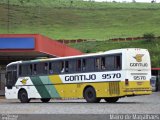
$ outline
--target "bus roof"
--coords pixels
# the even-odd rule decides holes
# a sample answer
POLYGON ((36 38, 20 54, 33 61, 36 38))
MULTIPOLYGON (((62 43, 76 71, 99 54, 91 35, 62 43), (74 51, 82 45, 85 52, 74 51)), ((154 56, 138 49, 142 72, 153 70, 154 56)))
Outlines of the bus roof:
POLYGON ((74 58, 88 57, 95 56, 99 56, 109 54, 113 54, 120 53, 130 50, 145 50, 149 51, 147 49, 135 48, 125 48, 121 49, 116 49, 103 52, 97 53, 86 54, 74 56, 61 57, 55 58, 51 58, 39 59, 24 61, 18 61, 10 63, 6 66, 9 66, 14 64, 27 63, 32 62, 45 61, 60 60, 74 58))

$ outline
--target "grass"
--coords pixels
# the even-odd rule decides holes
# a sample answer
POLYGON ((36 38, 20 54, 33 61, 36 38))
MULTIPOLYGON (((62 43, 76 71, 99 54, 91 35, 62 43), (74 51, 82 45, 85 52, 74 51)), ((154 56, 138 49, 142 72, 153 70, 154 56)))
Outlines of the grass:
POLYGON ((160 48, 159 50, 160 43, 160 39, 157 39, 157 40, 150 42, 146 42, 148 41, 143 40, 128 42, 115 42, 99 41, 91 41, 75 44, 70 44, 70 46, 71 46, 82 51, 86 53, 90 53, 101 52, 99 51, 103 52, 109 50, 115 49, 128 48, 141 48, 148 49, 150 53, 151 57, 152 65, 152 67, 160 67, 159 61, 160 59, 159 52, 160 54, 160 48))
POLYGON ((0 0, 0 33, 38 33, 57 39, 86 39, 107 40, 111 38, 128 37, 134 37, 141 36, 145 33, 153 33, 158 37, 160 34, 160 28, 159 30, 160 23, 159 18, 160 8, 159 4, 143 3, 107 3, 87 2, 83 2, 79 0, 75 1, 71 4, 70 0, 44 0, 30 0, 30 2, 26 2, 29 0, 24 0, 24 3, 18 2, 21 0, 10 0, 9 21, 8 20, 8 16, 7 5, 6 0, 0 0), (7 25, 9 22, 9 30, 7 25))

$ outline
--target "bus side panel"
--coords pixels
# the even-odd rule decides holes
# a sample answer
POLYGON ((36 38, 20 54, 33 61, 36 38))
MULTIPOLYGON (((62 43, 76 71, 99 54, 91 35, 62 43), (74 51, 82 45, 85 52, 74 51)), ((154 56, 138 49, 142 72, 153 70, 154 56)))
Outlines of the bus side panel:
POLYGON ((64 98, 83 98, 83 91, 84 91, 86 87, 91 86, 95 89, 96 93, 96 96, 101 98, 110 97, 120 97, 125 95, 123 91, 123 85, 122 87, 123 82, 100 82, 98 83, 86 83, 70 84, 66 84, 63 90, 64 90, 64 98))
POLYGON ((87 85, 93 86, 96 92, 96 96, 101 98, 110 97, 119 97, 124 96, 123 89, 122 91, 123 88, 121 84, 123 83, 119 81, 114 81, 116 82, 103 82, 97 83, 85 84, 85 86, 89 86, 87 85))
MULTIPOLYGON (((62 83, 62 81, 59 75, 51 75, 50 77, 49 75, 50 82, 52 85, 53 87, 54 85, 56 92, 57 90, 57 94, 59 94, 59 98, 82 98, 82 95, 81 95, 76 92, 82 93, 78 90, 77 85, 79 84, 66 84, 62 83)), ((55 98, 54 96, 53 98, 55 98)))
POLYGON ((18 99, 18 94, 19 90, 24 89, 25 89, 28 95, 28 98, 41 98, 40 94, 39 93, 35 87, 36 86, 15 86, 17 87, 12 87, 14 88, 10 89, 5 88, 5 95, 6 99, 18 99))
POLYGON ((99 82, 98 81, 96 82, 91 82, 75 83, 65 83, 61 82, 63 81, 61 77, 59 76, 61 75, 52 75, 50 76, 49 77, 51 83, 52 83, 60 97, 61 98, 83 98, 83 92, 85 88, 85 87, 90 86, 91 86, 95 89, 97 97, 113 97, 118 95, 119 96, 123 96, 124 94, 122 89, 123 89, 122 83, 119 81, 109 81, 101 82, 103 81, 99 82))
POLYGON ((148 94, 148 92, 144 92, 144 88, 149 88, 149 81, 144 81, 143 83, 136 81, 138 82, 131 82, 130 80, 129 86, 125 86, 125 83, 122 79, 122 83, 121 81, 117 81, 97 82, 92 83, 94 82, 87 83, 89 82, 77 83, 62 83, 62 81, 59 75, 53 75, 51 76, 27 77, 19 79, 18 81, 20 81, 15 85, 19 85, 15 91, 18 91, 15 93, 16 97, 12 95, 11 99, 12 98, 17 98, 18 92, 19 89, 22 88, 26 89, 29 98, 83 98, 83 92, 86 86, 91 86, 95 89, 96 93, 96 96, 101 98, 110 97, 119 97, 129 95, 140 94, 148 94), (126 91, 129 90, 131 91, 126 91))
POLYGON ((40 96, 38 89, 37 91, 37 86, 34 82, 38 80, 36 77, 22 77, 18 78, 18 79, 15 85, 16 87, 17 95, 18 97, 18 94, 19 90, 24 89, 27 91, 28 97, 29 98, 41 98, 41 94, 40 96))
POLYGON ((124 96, 123 89, 122 85, 120 85, 124 83, 122 82, 103 82, 99 83, 85 83, 71 84, 67 84, 63 85, 65 84, 55 85, 55 86, 58 92, 59 93, 61 94, 61 98, 83 98, 83 92, 85 88, 85 87, 90 86, 91 86, 95 89, 96 93, 96 96, 102 98, 109 97, 113 97, 120 96, 118 97, 124 96))

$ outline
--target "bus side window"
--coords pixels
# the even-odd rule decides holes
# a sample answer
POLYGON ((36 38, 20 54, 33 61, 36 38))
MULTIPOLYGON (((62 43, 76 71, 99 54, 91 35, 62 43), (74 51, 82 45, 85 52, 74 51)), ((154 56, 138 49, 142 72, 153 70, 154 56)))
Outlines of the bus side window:
POLYGON ((26 76, 30 75, 29 70, 29 65, 27 64, 21 64, 23 65, 19 65, 19 76, 26 76))
POLYGON ((64 66, 62 65, 64 65, 63 61, 52 61, 51 65, 52 63, 51 68, 52 66, 52 71, 50 71, 54 73, 52 74, 59 74, 64 72, 64 66))
POLYGON ((34 66, 33 69, 33 74, 36 75, 37 73, 37 64, 32 65, 34 66))
POLYGON ((76 71, 80 72, 81 70, 82 64, 81 59, 77 59, 79 60, 76 60, 76 71))
POLYGON ((64 65, 64 61, 61 61, 60 64, 60 69, 61 73, 64 73, 65 70, 64 65))
POLYGON ((95 58, 93 57, 90 57, 86 58, 86 71, 89 72, 94 71, 95 67, 95 58))
POLYGON ((104 70, 106 69, 105 58, 106 57, 102 57, 101 60, 101 69, 104 70))
POLYGON ((120 70, 121 68, 121 56, 115 56, 115 68, 116 70, 120 70))
POLYGON ((33 68, 31 63, 30 66, 30 71, 29 69, 31 76, 33 73, 33 68))
POLYGON ((65 72, 69 72, 69 61, 65 61, 65 72))
POLYGON ((49 74, 53 74, 53 69, 52 64, 53 63, 49 62, 49 74))
POLYGON ((19 76, 22 76, 22 65, 19 65, 19 76))
POLYGON ((101 68, 101 58, 96 58, 95 61, 95 66, 96 70, 100 70, 101 68))
POLYGON ((43 73, 46 74, 48 74, 48 63, 44 63, 44 69, 43 73))
MULTIPOLYGON (((30 70, 30 66, 31 65, 27 64, 24 66, 26 67, 25 70, 25 74, 27 75, 31 75, 32 74, 30 70)), ((22 71, 23 73, 23 68, 22 71)))
POLYGON ((82 59, 82 71, 86 71, 86 60, 84 59, 82 59))
POLYGON ((114 56, 107 56, 106 59, 105 58, 107 68, 105 69, 110 70, 114 70, 114 63, 115 65, 114 60, 114 56))
POLYGON ((68 72, 71 73, 75 73, 77 71, 76 66, 76 60, 75 59, 71 59, 67 61, 69 62, 68 65, 68 72))
POLYGON ((34 64, 34 74, 43 75, 47 75, 48 73, 48 63, 46 62, 40 62, 36 64, 34 64))

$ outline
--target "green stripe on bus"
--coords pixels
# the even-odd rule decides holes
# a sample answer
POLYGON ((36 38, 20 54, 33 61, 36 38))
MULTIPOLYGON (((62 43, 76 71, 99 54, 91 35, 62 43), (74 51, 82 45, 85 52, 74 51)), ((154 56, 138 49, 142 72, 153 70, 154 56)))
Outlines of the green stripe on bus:
POLYGON ((40 78, 44 85, 45 84, 50 84, 45 86, 47 90, 48 90, 51 97, 54 98, 60 98, 60 96, 57 91, 53 84, 51 83, 48 76, 40 76, 40 78))
POLYGON ((48 91, 43 83, 39 77, 31 77, 31 79, 34 85, 42 98, 51 98, 51 97, 48 91))

